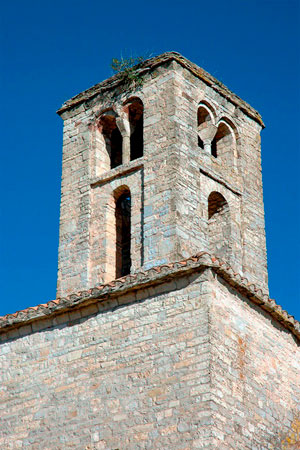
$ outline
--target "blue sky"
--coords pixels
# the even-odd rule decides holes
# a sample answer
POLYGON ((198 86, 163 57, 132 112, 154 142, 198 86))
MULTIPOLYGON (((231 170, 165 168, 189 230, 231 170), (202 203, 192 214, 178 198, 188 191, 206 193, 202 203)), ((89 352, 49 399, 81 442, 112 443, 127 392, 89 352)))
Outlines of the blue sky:
POLYGON ((260 112, 267 127, 262 133, 262 156, 270 294, 286 310, 300 319, 299 282, 299 98, 299 2, 295 0, 243 0, 206 2, 197 0, 183 1, 120 2, 54 0, 49 2, 15 0, 2 5, 2 14, 0 19, 1 71, 1 168, 1 278, 0 315, 55 299, 57 260, 62 140, 62 120, 54 113, 64 101, 111 75, 110 60, 123 54, 157 54, 173 49, 204 68, 260 112))

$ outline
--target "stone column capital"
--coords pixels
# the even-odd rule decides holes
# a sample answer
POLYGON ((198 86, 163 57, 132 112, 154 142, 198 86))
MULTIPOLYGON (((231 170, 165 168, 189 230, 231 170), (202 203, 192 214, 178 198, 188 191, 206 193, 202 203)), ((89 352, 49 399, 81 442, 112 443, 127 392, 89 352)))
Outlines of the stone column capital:
POLYGON ((116 123, 119 130, 122 136, 122 137, 129 136, 130 138, 130 124, 128 118, 126 114, 123 114, 116 118, 116 123))
POLYGON ((116 119, 116 123, 119 130, 121 134, 123 139, 122 148, 122 160, 123 164, 128 163, 130 160, 130 133, 131 135, 130 127, 130 123, 128 119, 128 116, 124 113, 117 117, 116 119))
POLYGON ((212 124, 206 126, 201 128, 200 126, 198 129, 198 134, 201 139, 204 143, 207 142, 211 142, 215 136, 217 131, 217 126, 212 124))

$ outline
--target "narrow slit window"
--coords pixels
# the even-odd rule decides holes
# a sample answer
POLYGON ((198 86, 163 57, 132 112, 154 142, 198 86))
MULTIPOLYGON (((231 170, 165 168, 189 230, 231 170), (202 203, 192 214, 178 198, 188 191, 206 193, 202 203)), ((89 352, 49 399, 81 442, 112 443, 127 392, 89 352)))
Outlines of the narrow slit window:
POLYGON ((130 126, 131 131, 130 140, 130 160, 134 160, 143 156, 143 148, 144 144, 143 133, 143 105, 140 99, 134 99, 129 105, 128 110, 130 126))
POLYGON ((128 190, 120 195, 116 201, 115 218, 116 216, 116 279, 126 275, 130 273, 131 265, 131 198, 130 191, 128 190))

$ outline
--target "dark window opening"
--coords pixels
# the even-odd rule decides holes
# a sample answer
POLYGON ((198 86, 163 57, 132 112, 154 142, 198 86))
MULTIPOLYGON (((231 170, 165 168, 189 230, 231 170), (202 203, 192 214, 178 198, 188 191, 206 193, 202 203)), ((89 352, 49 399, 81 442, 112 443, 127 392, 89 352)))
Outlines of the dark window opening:
POLYGON ((204 149, 204 142, 203 141, 199 136, 198 134, 198 147, 201 147, 199 148, 204 149))
POLYGON ((112 130, 111 137, 111 169, 112 169, 122 164, 122 136, 118 128, 117 127, 112 130))
POLYGON ((215 157, 216 159, 217 157, 217 141, 215 136, 211 144, 211 155, 215 157))
POLYGON ((122 164, 122 136, 117 126, 115 117, 111 115, 106 114, 101 117, 100 121, 100 125, 102 128, 102 132, 104 136, 106 145, 107 151, 110 157, 110 168, 112 169, 122 164))
POLYGON ((143 105, 140 100, 136 100, 129 105, 129 120, 131 129, 130 144, 130 160, 134 160, 143 156, 143 144, 144 146, 143 137, 143 105))
POLYGON ((216 214, 224 214, 228 209, 228 204, 224 197, 220 194, 217 192, 212 192, 209 197, 208 200, 208 219, 210 219, 216 214))
POLYGON ((130 273, 131 263, 131 199, 130 192, 126 191, 117 199, 116 204, 115 217, 116 215, 116 279, 126 275, 130 273))

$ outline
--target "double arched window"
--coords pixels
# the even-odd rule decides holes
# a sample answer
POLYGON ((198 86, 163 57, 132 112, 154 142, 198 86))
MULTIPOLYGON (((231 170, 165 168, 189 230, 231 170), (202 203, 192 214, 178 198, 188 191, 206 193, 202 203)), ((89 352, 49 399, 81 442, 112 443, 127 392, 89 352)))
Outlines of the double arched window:
POLYGON ((133 97, 126 101, 118 113, 114 109, 108 110, 102 113, 98 122, 98 129, 103 137, 106 154, 103 154, 100 164, 103 166, 103 161, 109 160, 109 167, 105 162, 106 170, 112 169, 130 161, 134 160, 143 156, 144 139, 143 138, 143 121, 144 109, 142 101, 138 97, 133 97))
POLYGON ((217 121, 216 116, 212 108, 206 103, 201 103, 198 108, 197 115, 197 123, 198 145, 200 148, 204 150, 215 158, 218 158, 222 162, 229 166, 235 166, 235 161, 237 157, 236 142, 236 133, 235 128, 231 122, 226 118, 222 118, 217 121))
MULTIPOLYGON (((95 171, 96 175, 101 175, 110 170, 134 160, 143 157, 144 137, 143 139, 144 109, 142 101, 136 97, 131 97, 119 107, 103 110, 96 123, 94 136, 95 142, 94 150, 95 171)), ((117 278, 128 275, 131 270, 132 259, 131 238, 131 194, 130 189, 126 186, 122 185, 113 191, 112 196, 107 204, 105 225, 106 229, 105 262, 106 266, 105 271, 108 277, 117 278)))

